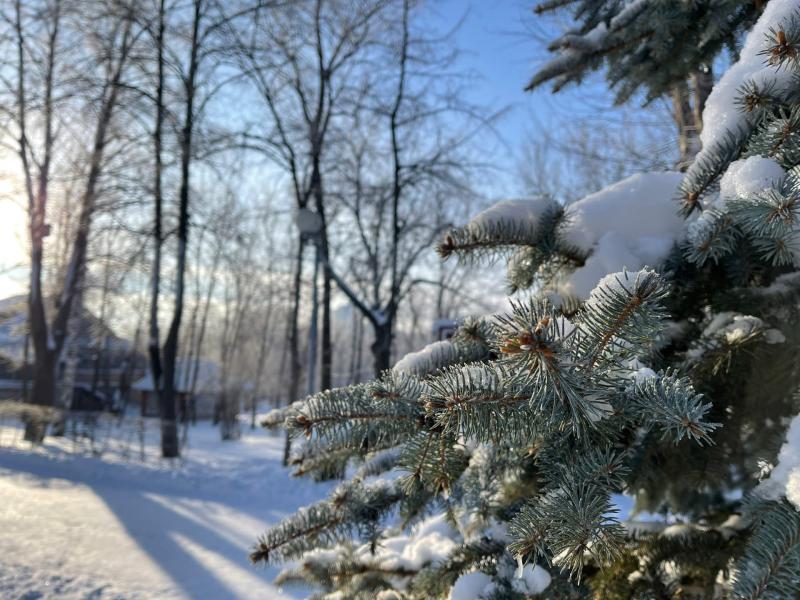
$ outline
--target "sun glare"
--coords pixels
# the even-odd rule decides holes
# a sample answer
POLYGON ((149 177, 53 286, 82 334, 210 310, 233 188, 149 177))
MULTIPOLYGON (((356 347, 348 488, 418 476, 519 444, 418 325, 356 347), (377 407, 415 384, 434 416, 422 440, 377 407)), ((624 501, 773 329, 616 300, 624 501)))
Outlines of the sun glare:
POLYGON ((12 157, 0 156, 0 298, 23 292, 25 288, 25 275, 27 267, 27 238, 26 229, 27 219, 19 163, 12 157))

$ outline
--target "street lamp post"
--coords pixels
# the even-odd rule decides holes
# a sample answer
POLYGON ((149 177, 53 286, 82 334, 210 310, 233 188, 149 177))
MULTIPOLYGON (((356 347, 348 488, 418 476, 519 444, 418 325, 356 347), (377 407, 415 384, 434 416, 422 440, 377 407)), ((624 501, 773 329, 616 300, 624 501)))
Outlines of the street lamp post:
POLYGON ((316 389, 316 378, 318 331, 318 314, 319 310, 318 291, 318 277, 320 261, 320 234, 322 230, 322 218, 316 213, 306 208, 302 208, 297 211, 296 221, 301 237, 311 241, 314 245, 315 252, 314 267, 314 273, 312 281, 312 311, 309 336, 308 355, 307 395, 312 395, 316 389))

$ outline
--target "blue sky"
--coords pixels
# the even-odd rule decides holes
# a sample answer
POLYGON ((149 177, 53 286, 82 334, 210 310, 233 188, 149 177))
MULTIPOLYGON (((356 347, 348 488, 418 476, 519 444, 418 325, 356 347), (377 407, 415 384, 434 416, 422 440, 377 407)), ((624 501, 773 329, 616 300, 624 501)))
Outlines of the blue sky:
MULTIPOLYGON (((560 33, 551 19, 545 20, 535 16, 531 10, 538 0, 429 0, 426 11, 431 17, 429 25, 442 32, 450 31, 461 20, 461 25, 452 38, 461 52, 456 69, 475 75, 466 91, 469 101, 495 110, 509 108, 495 125, 503 143, 486 136, 481 138, 481 159, 492 162, 500 168, 482 182, 481 191, 491 200, 521 193, 516 173, 520 155, 520 145, 539 127, 563 139, 563 128, 584 119, 594 126, 605 127, 603 120, 634 112, 636 107, 628 106, 623 109, 612 109, 611 97, 605 88, 601 74, 591 77, 579 87, 573 86, 554 96, 546 86, 529 94, 523 88, 538 66, 548 58, 546 43, 560 33)), ((0 262, 0 296, 23 289, 24 279, 6 269, 25 259, 24 220, 17 219, 20 235, 18 255, 5 255, 0 262)), ((11 216, 24 216, 20 208, 4 201, 0 213, 7 225, 12 222, 11 216)), ((14 161, 0 165, 0 180, 5 172, 16 170, 18 164, 14 161)), ((569 23, 569 14, 563 13, 560 23, 569 23)))
MULTIPOLYGON (((538 67, 551 57, 545 47, 567 27, 572 25, 570 11, 561 11, 546 18, 535 16, 532 10, 538 0, 435 0, 430 5, 435 16, 432 25, 445 32, 464 19, 454 38, 454 42, 462 51, 457 68, 473 72, 477 76, 469 93, 471 101, 497 109, 508 106, 508 111, 496 126, 506 145, 496 148, 494 160, 507 171, 498 175, 487 195, 495 197, 518 194, 521 190, 516 187, 515 171, 520 155, 519 148, 526 138, 543 129, 555 138, 564 140, 569 127, 587 124, 602 136, 604 131, 626 127, 625 123, 664 123, 665 111, 642 110, 635 100, 622 107, 615 107, 602 72, 587 77, 579 86, 572 85, 553 95, 548 84, 530 93, 523 89, 538 67)), ((664 145, 663 133, 672 136, 667 114, 667 126, 640 130, 646 147, 659 140, 664 145)))
MULTIPOLYGON (((509 108, 497 125, 497 130, 506 145, 498 145, 493 158, 508 173, 498 174, 492 196, 502 196, 516 193, 513 170, 519 155, 519 145, 538 127, 553 131, 564 126, 564 119, 571 115, 579 115, 586 110, 585 99, 590 96, 610 108, 611 101, 600 76, 592 77, 580 87, 572 86, 554 96, 547 85, 532 92, 525 92, 524 88, 538 66, 548 59, 546 44, 560 33, 552 18, 544 19, 532 14, 537 0, 438 0, 430 5, 437 16, 431 24, 445 32, 464 19, 453 40, 461 51, 457 68, 475 74, 474 86, 469 90, 469 100, 496 109, 509 108)), ((559 18, 565 23, 569 21, 569 13, 563 12, 559 18)))
POLYGON ((462 51, 460 59, 464 68, 475 71, 479 78, 473 91, 476 100, 497 106, 509 104, 514 107, 514 114, 503 123, 503 132, 513 138, 520 125, 526 118, 525 108, 536 107, 541 104, 541 96, 550 95, 548 89, 532 93, 524 92, 523 88, 532 74, 538 58, 543 56, 541 44, 530 36, 526 28, 533 20, 532 3, 524 0, 501 0, 497 2, 486 0, 442 0, 435 4, 445 27, 450 27, 463 17, 464 21, 455 36, 455 41, 462 51))
POLYGON ((497 125, 499 133, 513 148, 522 140, 531 123, 531 113, 539 113, 546 119, 547 105, 543 98, 552 94, 546 88, 530 94, 523 89, 543 53, 541 43, 533 38, 526 29, 533 20, 532 2, 523 0, 440 0, 432 4, 439 17, 438 27, 445 32, 464 19, 453 39, 460 49, 459 68, 475 73, 474 87, 470 91, 471 101, 498 109, 506 107, 510 109, 497 125))

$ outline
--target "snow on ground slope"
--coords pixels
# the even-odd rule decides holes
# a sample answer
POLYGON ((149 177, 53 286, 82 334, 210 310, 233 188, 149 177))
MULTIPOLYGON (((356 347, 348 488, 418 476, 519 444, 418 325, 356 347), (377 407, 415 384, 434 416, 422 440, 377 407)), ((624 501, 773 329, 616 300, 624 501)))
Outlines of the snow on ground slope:
POLYGON ((139 459, 139 444, 120 444, 123 430, 112 429, 111 437, 117 444, 106 447, 101 459, 76 451, 68 441, 49 438, 42 448, 30 451, 13 428, 0 428, 0 598, 33 600, 38 598, 147 599, 199 598, 212 600, 233 598, 284 599, 306 596, 304 589, 279 589, 270 583, 278 571, 250 566, 247 552, 260 533, 289 513, 326 495, 332 486, 292 478, 280 464, 284 438, 247 430, 241 442, 220 442, 218 431, 206 423, 190 429, 190 447, 180 466, 169 466, 157 457, 157 432, 148 428, 144 464, 139 459))

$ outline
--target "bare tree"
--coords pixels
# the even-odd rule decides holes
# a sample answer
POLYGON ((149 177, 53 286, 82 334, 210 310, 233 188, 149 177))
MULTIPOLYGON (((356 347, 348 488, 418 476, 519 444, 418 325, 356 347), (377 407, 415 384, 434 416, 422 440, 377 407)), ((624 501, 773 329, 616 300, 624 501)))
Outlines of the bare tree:
MULTIPOLYGON (((164 44, 166 13, 165 0, 158 0, 157 17, 154 36, 156 60, 155 125, 153 136, 153 146, 154 163, 153 176, 153 261, 151 269, 151 286, 148 349, 149 363, 154 390, 161 390, 163 370, 161 360, 159 322, 159 311, 162 252, 164 238, 163 227, 163 158, 162 154, 163 140, 163 127, 165 116, 164 96, 165 80, 165 49, 164 44)), ((162 438, 168 446, 161 451, 172 452, 173 436, 177 434, 169 423, 169 414, 165 415, 159 392, 159 408, 163 418, 162 429, 162 438)), ((172 420, 174 424, 174 414, 172 420)))
MULTIPOLYGON (((16 0, 11 18, 16 36, 16 85, 14 90, 16 114, 11 123, 16 135, 28 202, 30 247, 29 320, 31 342, 34 350, 33 382, 31 400, 36 404, 53 405, 56 396, 57 366, 68 336, 68 326, 84 274, 93 218, 97 209, 98 191, 105 164, 105 156, 109 143, 109 132, 120 101, 128 58, 140 34, 134 27, 131 7, 123 3, 108 5, 95 3, 67 8, 60 0, 29 4, 16 0), (88 99, 90 109, 84 115, 94 114, 93 137, 86 155, 86 163, 76 168, 81 180, 76 222, 69 238, 68 258, 50 319, 43 284, 43 269, 45 262, 45 241, 50 229, 47 219, 52 186, 52 165, 57 146, 56 124, 65 117, 58 110, 74 110, 75 106, 58 105, 57 97, 68 97, 71 92, 88 99), (62 63, 61 39, 67 33, 76 38, 78 22, 92 22, 91 32, 80 32, 88 42, 80 48, 84 62, 80 76, 59 78, 59 73, 78 66, 62 63), (29 29, 44 22, 45 36, 29 35, 29 29), (66 89, 73 84, 77 89, 66 89)), ((39 442, 45 433, 42 424, 30 423, 26 429, 26 439, 39 442)))
MULTIPOLYGON (((326 160, 330 160, 329 138, 336 115, 356 99, 365 55, 375 42, 375 35, 382 12, 390 3, 380 0, 345 2, 337 0, 315 0, 271 9, 268 14, 258 10, 246 28, 236 34, 240 63, 260 96, 269 119, 270 128, 263 133, 247 133, 244 140, 248 147, 264 153, 282 167, 289 176, 297 209, 313 208, 321 222, 318 240, 320 257, 325 264, 329 262, 330 247, 328 225, 330 207, 325 188, 326 160)), ((288 332, 290 351, 289 400, 297 399, 300 374, 299 333, 300 289, 305 240, 300 240, 297 252, 293 285, 293 309, 288 332)), ((324 388, 331 387, 332 360, 331 306, 331 272, 326 269, 323 277, 320 385, 324 388)))
POLYGON ((471 172, 479 165, 469 156, 468 147, 475 133, 488 130, 491 119, 480 119, 476 109, 460 99, 457 76, 451 69, 455 53, 444 47, 444 40, 415 32, 412 21, 416 3, 409 0, 398 3, 393 33, 380 57, 384 66, 377 84, 365 90, 365 99, 341 136, 339 189, 337 193, 350 218, 345 222, 356 227, 358 243, 345 244, 353 249, 349 273, 355 275, 354 286, 337 279, 338 285, 373 328, 373 367, 376 375, 390 367, 394 332, 401 304, 414 286, 425 281, 412 275, 421 259, 449 225, 453 216, 444 207, 454 204, 463 208, 473 193, 470 187, 471 172))

